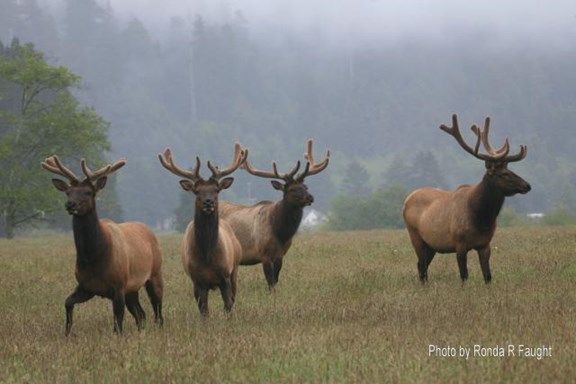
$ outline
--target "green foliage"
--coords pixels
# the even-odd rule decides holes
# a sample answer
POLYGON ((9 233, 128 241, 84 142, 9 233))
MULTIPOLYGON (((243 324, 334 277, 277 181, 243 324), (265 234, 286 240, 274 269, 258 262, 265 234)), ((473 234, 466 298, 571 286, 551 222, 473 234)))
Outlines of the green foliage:
POLYGON ((382 228, 402 228, 404 225, 402 217, 402 209, 403 203, 408 193, 403 187, 389 187, 380 189, 367 196, 353 195, 340 195, 333 199, 331 203, 331 211, 328 224, 328 229, 339 230, 358 230, 382 228))
POLYGON ((564 206, 560 206, 548 212, 547 212, 541 220, 542 224, 551 226, 572 225, 576 225, 576 210, 568 208, 564 206))
POLYGON ((11 46, 0 53, 0 83, 4 85, 0 101, 0 181, 2 188, 0 195, 0 235, 13 238, 15 229, 20 226, 29 224, 35 220, 46 219, 45 214, 52 212, 61 206, 61 196, 51 187, 48 174, 39 165, 42 160, 51 154, 57 154, 64 159, 76 163, 81 156, 87 158, 91 164, 103 162, 102 152, 110 148, 107 139, 107 131, 108 125, 93 109, 82 107, 70 92, 71 88, 78 86, 80 78, 65 68, 52 66, 45 61, 42 53, 35 51, 32 45, 20 45, 16 40, 11 46))

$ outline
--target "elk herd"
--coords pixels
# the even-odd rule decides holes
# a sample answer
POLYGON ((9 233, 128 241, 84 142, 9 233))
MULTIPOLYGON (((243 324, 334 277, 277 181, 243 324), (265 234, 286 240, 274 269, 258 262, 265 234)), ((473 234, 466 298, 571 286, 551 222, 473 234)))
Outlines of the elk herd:
MULTIPOLYGON (((248 160, 249 150, 236 143, 231 164, 223 169, 206 160, 206 165, 211 174, 207 179, 200 176, 201 160, 196 156, 193 168, 184 168, 176 164, 171 149, 167 148, 158 157, 161 165, 171 173, 182 178, 179 182, 183 190, 192 193, 195 202, 193 216, 184 233, 181 244, 181 258, 184 271, 192 281, 194 296, 202 317, 208 316, 208 292, 214 288, 220 291, 226 313, 230 313, 236 299, 238 271, 239 266, 261 264, 270 291, 274 291, 284 260, 302 220, 304 208, 315 201, 305 183, 305 178, 319 173, 327 168, 330 158, 329 149, 321 162, 314 161, 312 138, 307 140, 305 156, 306 163, 302 170, 300 160, 286 173, 279 172, 276 162, 272 162, 272 170, 261 170, 252 166, 248 160), (234 179, 229 176, 240 168, 254 176, 271 179, 271 186, 284 194, 279 201, 264 201, 248 206, 219 200, 219 192, 231 187, 234 179)), ((115 333, 122 334, 125 307, 134 318, 139 331, 147 316, 139 301, 139 290, 144 286, 152 306, 155 322, 163 326, 162 305, 163 296, 162 255, 157 239, 150 227, 138 222, 117 223, 97 217, 96 194, 105 187, 108 176, 127 164, 123 159, 92 172, 82 158, 80 166, 85 177, 81 179, 54 154, 40 163, 43 168, 65 179, 51 179, 55 188, 66 194, 65 209, 71 216, 76 255, 75 274, 77 286, 65 301, 66 321, 64 334, 69 335, 72 327, 74 306, 98 296, 110 299, 112 303, 115 333)), ((425 187, 415 190, 405 200, 402 212, 410 240, 417 256, 417 270, 422 284, 428 280, 428 268, 436 253, 455 253, 462 282, 468 278, 467 253, 471 250, 477 251, 485 283, 491 282, 490 260, 490 243, 496 228, 496 220, 506 197, 530 191, 531 185, 507 168, 508 163, 523 160, 528 152, 523 144, 518 153, 511 155, 508 138, 500 149, 494 149, 488 139, 490 119, 486 118, 483 130, 474 124, 471 128, 476 137, 475 146, 467 145, 460 132, 457 116, 452 115, 452 126, 441 125, 440 129, 452 136, 464 150, 485 163, 486 171, 479 184, 459 186, 454 192, 425 187), (479 152, 481 143, 487 153, 479 152)))

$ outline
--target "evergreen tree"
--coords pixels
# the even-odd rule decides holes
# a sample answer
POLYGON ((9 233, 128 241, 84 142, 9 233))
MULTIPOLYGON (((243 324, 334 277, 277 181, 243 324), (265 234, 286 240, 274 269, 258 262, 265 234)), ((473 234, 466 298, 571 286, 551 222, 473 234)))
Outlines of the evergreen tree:
POLYGON ((103 152, 110 147, 106 137, 107 123, 92 110, 81 106, 71 93, 70 89, 78 86, 81 79, 64 67, 51 66, 45 60, 42 53, 36 51, 31 44, 21 45, 15 40, 9 48, 4 48, 0 54, 0 129, 0 183, 2 187, 0 194, 0 235, 9 238, 13 238, 16 228, 42 218, 48 213, 61 207, 61 197, 49 185, 49 179, 38 164, 47 156, 57 154, 64 159, 76 159, 86 157, 92 163, 103 161, 103 152))

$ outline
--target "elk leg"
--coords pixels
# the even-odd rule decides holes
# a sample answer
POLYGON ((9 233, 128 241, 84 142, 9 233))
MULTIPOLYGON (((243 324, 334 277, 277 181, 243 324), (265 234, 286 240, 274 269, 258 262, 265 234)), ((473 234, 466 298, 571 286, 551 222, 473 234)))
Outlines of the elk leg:
POLYGON ((153 309, 155 317, 155 322, 161 326, 163 325, 162 306, 163 286, 163 282, 161 278, 157 279, 149 280, 145 283, 145 287, 153 309))
POLYGON ((140 305, 138 297, 138 291, 132 292, 125 295, 126 306, 131 314, 134 318, 136 322, 137 327, 139 331, 142 329, 142 324, 145 317, 143 310, 140 305))
POLYGON ((424 243, 422 250, 422 257, 419 256, 419 260, 418 264, 420 275, 421 282, 426 283, 428 280, 428 273, 427 275, 428 268, 434 257, 436 252, 426 244, 424 243))
POLYGON ((238 268, 235 268, 232 273, 230 278, 231 282, 232 297, 233 303, 235 300, 237 289, 237 278, 238 268))
POLYGON ((417 267, 421 283, 426 283, 428 280, 427 270, 429 265, 434 257, 435 251, 426 244, 422 238, 418 234, 414 232, 409 229, 409 234, 411 242, 416 253, 418 258, 417 267))
POLYGON ((490 256, 491 254, 491 250, 490 246, 487 246, 483 248, 478 250, 479 259, 484 279, 486 284, 490 283, 491 281, 491 273, 489 263, 490 256))
POLYGON ((224 307, 226 312, 229 313, 231 312, 233 304, 234 304, 234 297, 232 291, 232 283, 230 278, 224 278, 219 287, 220 289, 221 295, 224 302, 224 307))
POLYGON ((209 314, 208 307, 208 289, 205 287, 201 287, 197 290, 197 292, 195 288, 195 295, 197 299, 199 311, 202 316, 205 317, 209 314))
POLYGON ((94 294, 84 290, 78 285, 73 292, 73 293, 68 296, 65 302, 66 318, 65 335, 68 336, 71 330, 73 322, 73 309, 75 304, 82 303, 87 301, 94 297, 94 294))
POLYGON ((275 284, 277 284, 279 280, 279 274, 282 267, 283 261, 282 259, 279 259, 274 262, 274 272, 275 284))
POLYGON ((114 319, 114 332, 121 336, 123 330, 123 322, 125 311, 126 304, 125 295, 123 290, 116 290, 112 296, 114 319))
POLYGON ((274 269, 274 265, 272 261, 264 261, 263 264, 263 268, 266 279, 270 290, 273 291, 274 288, 276 284, 275 274, 274 269))
POLYGON ((459 251, 461 252, 457 252, 457 260, 461 278, 463 283, 468 279, 467 258, 467 252, 465 251, 459 251))

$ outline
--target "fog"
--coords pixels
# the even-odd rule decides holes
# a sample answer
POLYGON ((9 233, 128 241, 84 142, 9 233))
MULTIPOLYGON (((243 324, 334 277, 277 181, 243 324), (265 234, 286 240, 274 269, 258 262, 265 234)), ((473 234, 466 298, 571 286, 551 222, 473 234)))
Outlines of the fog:
MULTIPOLYGON (((13 35, 35 43, 55 63, 66 66, 83 78, 78 97, 110 122, 111 157, 128 157, 130 167, 118 181, 119 197, 127 218, 145 221, 153 225, 171 216, 180 203, 177 181, 160 168, 155 154, 170 145, 184 164, 196 154, 222 165, 229 161, 233 141, 237 140, 251 148, 251 158, 257 167, 267 168, 276 159, 284 170, 300 160, 307 137, 316 139, 318 156, 330 147, 334 156, 326 173, 308 180, 318 209, 329 210, 332 197, 385 187, 398 183, 410 190, 430 180, 416 177, 419 155, 431 153, 447 188, 479 181, 485 167, 464 153, 458 145, 438 129, 439 124, 449 122, 451 113, 458 113, 463 127, 482 123, 485 116, 492 116, 492 140, 497 145, 510 136, 513 152, 522 144, 528 144, 528 158, 512 167, 530 181, 534 188, 528 195, 509 199, 512 207, 523 213, 576 205, 576 138, 573 134, 576 123, 576 2, 565 0, 550 2, 528 0, 467 2, 456 0, 379 1, 355 0, 271 0, 205 1, 95 0, 101 9, 79 9, 92 1, 41 0, 40 4, 53 15, 58 36, 27 29, 15 22, 4 28, 0 22, 0 37, 4 42, 13 35), (350 186, 349 168, 355 161, 367 171, 368 178, 357 191, 350 186)), ((241 172, 226 198, 248 201, 281 197, 265 180, 254 180, 241 172)))
MULTIPOLYGON (((101 5, 111 7, 115 15, 124 20, 139 19, 154 33, 167 33, 172 17, 190 19, 200 14, 210 22, 224 23, 232 19, 238 11, 248 20, 255 37, 262 38, 270 34, 291 33, 322 35, 333 43, 355 44, 393 42, 399 39, 447 40, 460 39, 463 33, 474 37, 482 36, 492 38, 495 43, 505 45, 524 40, 539 44, 555 45, 574 48, 576 32, 576 5, 573 0, 559 0, 548 2, 539 0, 483 1, 439 0, 278 0, 263 1, 259 0, 195 0, 191 1, 171 0, 97 0, 101 5)), ((57 10, 63 7, 63 0, 42 0, 57 10)))

